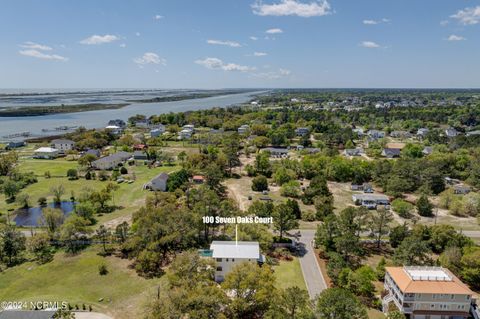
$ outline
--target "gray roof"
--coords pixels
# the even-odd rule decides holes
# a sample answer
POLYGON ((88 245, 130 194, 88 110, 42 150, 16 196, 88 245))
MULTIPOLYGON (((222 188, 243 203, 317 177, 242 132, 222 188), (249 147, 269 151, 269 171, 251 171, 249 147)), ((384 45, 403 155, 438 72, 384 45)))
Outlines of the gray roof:
POLYGON ((253 242, 241 241, 237 242, 233 241, 213 241, 210 246, 210 248, 213 252, 212 258, 246 258, 257 259, 261 257, 260 253, 259 242, 253 242))
POLYGON ((388 196, 381 194, 354 194, 353 196, 358 200, 366 200, 370 201, 385 200, 389 200, 388 196))
POLYGON ((395 148, 386 148, 383 150, 385 155, 400 156, 401 152, 401 149, 395 148))
POLYGON ((131 157, 131 153, 121 151, 114 154, 104 157, 101 158, 93 162, 94 163, 109 162, 116 159, 125 160, 131 157))
POLYGON ((7 311, 0 312, 0 319, 51 319, 55 313, 55 311, 33 311, 13 310, 5 310, 7 311))
POLYGON ((53 144, 75 144, 75 142, 71 140, 65 139, 55 139, 50 142, 53 144))
POLYGON ((162 173, 158 175, 153 178, 152 181, 155 180, 159 179, 160 180, 168 180, 169 176, 167 173, 162 173))
POLYGON ((284 148, 278 148, 268 147, 261 150, 263 151, 267 151, 271 153, 288 153, 288 149, 284 148))

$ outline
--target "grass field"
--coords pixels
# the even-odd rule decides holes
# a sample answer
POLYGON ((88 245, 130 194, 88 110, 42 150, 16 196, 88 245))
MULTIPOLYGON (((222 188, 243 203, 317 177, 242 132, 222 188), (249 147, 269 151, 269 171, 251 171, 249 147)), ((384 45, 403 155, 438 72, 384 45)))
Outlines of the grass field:
POLYGON ((279 265, 274 267, 275 274, 277 281, 277 287, 284 289, 290 287, 297 286, 302 289, 306 290, 307 289, 298 258, 295 258, 291 261, 280 261, 279 265))
MULTIPOLYGON (((64 200, 69 200, 73 192, 76 197, 85 189, 97 190, 106 186, 109 181, 89 180, 81 179, 70 181, 66 176, 67 170, 73 168, 78 170, 78 165, 76 161, 69 161, 61 158, 54 160, 26 159, 22 159, 18 167, 20 171, 25 172, 33 171, 37 177, 38 182, 30 185, 23 189, 20 193, 25 193, 29 195, 30 206, 36 206, 38 198, 45 196, 50 203, 53 199, 51 188, 58 185, 63 185, 65 192, 63 196, 64 200), (43 174, 47 171, 51 173, 52 178, 45 178, 43 174)), ((143 205, 145 197, 150 192, 143 190, 143 185, 155 176, 163 172, 171 172, 177 170, 179 166, 166 166, 150 169, 144 164, 136 166, 128 166, 129 174, 131 178, 135 177, 135 182, 131 184, 123 183, 119 184, 119 189, 115 191, 113 199, 115 205, 121 207, 112 213, 98 217, 99 224, 121 216, 130 214, 143 205)), ((17 209, 19 205, 15 202, 6 204, 4 195, 0 194, 0 211, 13 210, 17 209)))
POLYGON ((130 261, 112 257, 102 257, 97 254, 99 247, 91 247, 77 256, 67 256, 63 253, 57 253, 53 261, 44 265, 28 262, 0 273, 0 300, 17 301, 66 301, 73 305, 77 304, 81 307, 83 303, 93 306, 93 311, 104 312, 115 318, 139 318, 145 301, 149 295, 154 293, 163 279, 145 279, 137 275, 134 270, 129 268, 130 261), (109 272, 103 276, 99 275, 98 266, 103 263, 106 265, 109 272))
POLYGON ((384 319, 386 318, 384 314, 380 311, 375 309, 369 308, 368 311, 368 318, 371 319, 384 319))

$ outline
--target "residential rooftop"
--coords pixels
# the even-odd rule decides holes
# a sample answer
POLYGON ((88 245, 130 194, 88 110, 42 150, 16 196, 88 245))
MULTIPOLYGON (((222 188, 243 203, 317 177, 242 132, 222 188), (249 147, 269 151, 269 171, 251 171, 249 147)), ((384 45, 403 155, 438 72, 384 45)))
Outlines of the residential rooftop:
POLYGON ((433 267, 420 266, 416 267, 386 267, 386 271, 397 285, 403 293, 416 293, 439 294, 460 294, 471 295, 472 291, 454 275, 448 269, 440 267, 433 267))
POLYGON ((235 241, 213 241, 210 246, 210 248, 213 252, 212 257, 215 258, 236 258, 257 259, 261 257, 260 253, 259 242, 235 241))

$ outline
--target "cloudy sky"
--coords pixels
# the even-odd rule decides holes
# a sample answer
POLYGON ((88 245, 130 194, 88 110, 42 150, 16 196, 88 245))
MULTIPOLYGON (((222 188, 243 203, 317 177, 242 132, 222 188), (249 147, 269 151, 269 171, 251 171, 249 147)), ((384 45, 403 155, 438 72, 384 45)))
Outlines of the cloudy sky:
POLYGON ((251 87, 480 87, 480 0, 193 0, 157 1, 97 0, 68 1, 60 0, 1 0, 0 5, 0 88, 204 88, 251 87))

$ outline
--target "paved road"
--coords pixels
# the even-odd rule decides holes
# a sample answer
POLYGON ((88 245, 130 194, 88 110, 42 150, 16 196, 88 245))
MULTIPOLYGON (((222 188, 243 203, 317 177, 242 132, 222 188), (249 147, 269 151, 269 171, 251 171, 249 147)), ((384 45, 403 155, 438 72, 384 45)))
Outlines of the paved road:
POLYGON ((466 236, 474 239, 479 238, 480 238, 480 231, 469 231, 463 230, 462 233, 466 236))
POLYGON ((326 284, 317 261, 316 259, 314 250, 312 244, 315 234, 315 230, 300 230, 301 236, 299 240, 303 247, 303 255, 299 259, 304 278, 306 283, 309 296, 313 299, 325 289, 327 288, 326 284))

